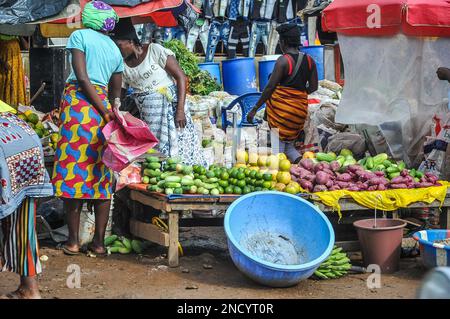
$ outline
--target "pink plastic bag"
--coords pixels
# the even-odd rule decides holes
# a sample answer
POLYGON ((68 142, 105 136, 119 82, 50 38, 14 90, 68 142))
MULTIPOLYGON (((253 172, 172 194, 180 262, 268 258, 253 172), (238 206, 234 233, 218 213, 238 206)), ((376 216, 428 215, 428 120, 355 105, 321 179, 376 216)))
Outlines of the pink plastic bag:
POLYGON ((104 127, 102 131, 107 142, 107 146, 103 155, 103 160, 104 164, 115 172, 119 172, 128 166, 130 163, 153 147, 158 144, 158 140, 151 132, 147 124, 141 120, 136 118, 129 113, 120 111, 115 106, 114 111, 116 119, 110 122, 104 127))

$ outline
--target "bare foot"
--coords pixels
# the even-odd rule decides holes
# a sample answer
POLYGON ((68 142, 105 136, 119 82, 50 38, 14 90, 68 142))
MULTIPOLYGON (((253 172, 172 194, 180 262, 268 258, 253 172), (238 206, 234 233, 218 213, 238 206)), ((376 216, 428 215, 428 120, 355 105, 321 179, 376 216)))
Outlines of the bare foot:
POLYGON ((0 299, 41 299, 41 295, 40 295, 39 291, 20 288, 15 291, 7 294, 6 295, 2 295, 1 294, 0 299))

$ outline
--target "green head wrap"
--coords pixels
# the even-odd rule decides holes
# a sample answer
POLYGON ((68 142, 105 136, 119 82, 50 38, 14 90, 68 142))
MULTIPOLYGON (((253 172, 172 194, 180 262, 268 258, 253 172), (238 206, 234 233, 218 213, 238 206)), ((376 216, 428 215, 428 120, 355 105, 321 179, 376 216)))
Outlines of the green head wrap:
POLYGON ((110 32, 114 30, 116 23, 120 20, 114 9, 109 5, 101 1, 91 1, 85 5, 82 15, 82 22, 85 27, 98 31, 110 32))

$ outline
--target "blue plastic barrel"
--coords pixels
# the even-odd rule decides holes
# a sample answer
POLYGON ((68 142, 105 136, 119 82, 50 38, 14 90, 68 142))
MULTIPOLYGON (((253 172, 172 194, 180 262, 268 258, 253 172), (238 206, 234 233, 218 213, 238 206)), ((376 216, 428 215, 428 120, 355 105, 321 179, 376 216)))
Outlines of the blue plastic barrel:
POLYGON ((271 191, 251 193, 241 197, 230 205, 225 215, 224 224, 230 255, 237 268, 250 278, 259 283, 273 287, 288 287, 310 277, 331 252, 334 246, 335 236, 332 226, 328 219, 316 206, 297 196, 285 193, 271 191))
POLYGON ((302 47, 301 46, 300 51, 311 56, 314 60, 316 64, 318 75, 318 79, 322 81, 325 77, 324 66, 324 46, 305 46, 307 47, 302 47))
POLYGON ((276 63, 276 60, 268 60, 266 61, 259 61, 259 87, 260 91, 263 91, 268 82, 269 78, 273 71, 274 67, 276 63))
POLYGON ((211 75, 216 81, 220 86, 222 84, 220 68, 220 63, 210 62, 207 63, 202 63, 198 64, 199 68, 202 70, 206 71, 211 74, 211 75))
POLYGON ((224 91, 225 91, 232 95, 244 95, 242 94, 257 92, 256 72, 254 62, 254 58, 239 58, 235 59, 226 60, 222 61, 222 70, 224 91))

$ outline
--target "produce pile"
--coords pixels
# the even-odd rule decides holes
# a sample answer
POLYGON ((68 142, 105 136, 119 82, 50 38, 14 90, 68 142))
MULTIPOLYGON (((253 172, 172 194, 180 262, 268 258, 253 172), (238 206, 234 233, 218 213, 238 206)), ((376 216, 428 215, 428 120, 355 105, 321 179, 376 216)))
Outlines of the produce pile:
POLYGON ((142 166, 142 182, 148 185, 147 190, 154 192, 165 193, 166 195, 177 194, 196 194, 209 195, 232 194, 239 195, 259 191, 276 190, 296 194, 300 192, 300 185, 296 182, 292 181, 289 171, 291 165, 289 161, 285 159, 285 155, 280 153, 279 155, 272 155, 270 159, 272 166, 280 167, 280 170, 274 170, 270 171, 241 163, 232 168, 227 168, 216 165, 211 165, 208 169, 198 165, 190 166, 182 164, 178 159, 170 158, 163 162, 158 157, 152 156, 148 156, 142 166))
POLYGON ((180 66, 188 78, 189 80, 189 86, 191 94, 196 94, 204 96, 209 94, 212 92, 221 90, 221 87, 208 72, 201 70, 198 65, 198 60, 196 55, 186 49, 185 45, 179 40, 174 39, 164 43, 164 47, 173 51, 180 66))
POLYGON ((143 243, 140 241, 135 239, 131 240, 124 237, 120 237, 116 235, 112 235, 105 238, 105 245, 107 248, 108 254, 115 253, 128 254, 134 251, 134 252, 138 254, 142 254, 143 250, 143 243))
POLYGON ((347 274, 347 272, 351 269, 352 265, 351 266, 350 260, 347 256, 345 252, 343 252, 341 247, 334 246, 333 250, 329 257, 325 260, 313 274, 319 279, 332 279, 341 277, 347 274))
POLYGON ((17 116, 28 124, 36 133, 41 139, 48 138, 51 140, 46 144, 50 147, 54 150, 56 149, 56 144, 58 140, 58 133, 52 133, 50 126, 46 122, 42 122, 37 114, 30 110, 28 110, 23 113, 19 113, 17 116))
POLYGON ((343 149, 337 157, 335 153, 318 153, 314 156, 306 153, 298 165, 293 165, 290 170, 294 181, 299 182, 302 188, 309 192, 318 192, 342 190, 357 191, 380 191, 390 189, 407 189, 440 186, 437 176, 430 173, 424 173, 414 169, 408 170, 403 161, 397 162, 388 158, 387 154, 380 154, 374 157, 369 157, 356 161, 349 150, 343 149))

